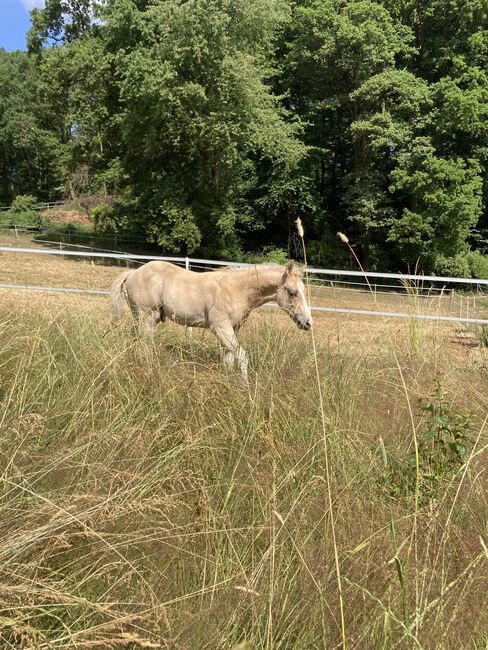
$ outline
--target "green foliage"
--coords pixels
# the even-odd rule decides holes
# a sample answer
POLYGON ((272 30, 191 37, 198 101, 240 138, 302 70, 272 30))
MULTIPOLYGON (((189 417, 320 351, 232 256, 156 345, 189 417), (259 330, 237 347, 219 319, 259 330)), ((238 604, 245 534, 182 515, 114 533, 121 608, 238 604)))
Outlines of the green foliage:
POLYGON ((126 153, 124 166, 141 212, 146 213, 147 231, 151 238, 168 251, 220 250, 221 254, 236 249, 236 230, 254 229, 259 221, 257 210, 249 212, 243 203, 260 167, 267 166, 268 179, 279 173, 282 181, 292 174, 306 151, 296 137, 297 128, 285 120, 286 114, 263 80, 268 71, 263 61, 275 31, 286 17, 285 4, 255 0, 245 4, 199 1, 182 5, 175 1, 162 3, 138 10, 131 2, 113 2, 106 15, 108 48, 115 47, 128 22, 137 36, 127 35, 125 53, 118 56, 117 64, 122 80, 117 90, 121 99, 120 130, 126 153), (153 171, 149 175, 141 167, 141 159, 153 171))
POLYGON ((434 270, 439 276, 456 277, 464 277, 468 278, 471 277, 471 271, 467 254, 460 254, 450 257, 439 256, 435 259, 434 266, 434 270))
POLYGON ((488 325, 486 324, 482 324, 479 329, 477 333, 477 336, 480 343, 483 347, 488 347, 488 325))
POLYGON ((163 200, 159 205, 154 207, 150 214, 152 223, 149 227, 148 231, 149 237, 161 246, 165 251, 174 252, 184 249, 190 254, 197 250, 201 242, 201 232, 198 226, 192 209, 183 203, 179 204, 170 200, 163 200))
POLYGON ((391 191, 396 194, 400 202, 409 206, 404 208, 399 219, 394 220, 390 228, 388 240, 396 243, 406 259, 420 259, 425 270, 430 269, 436 256, 450 258, 466 251, 466 240, 480 217, 482 208, 482 183, 479 164, 474 160, 464 160, 460 158, 445 159, 436 155, 434 149, 428 139, 422 137, 414 140, 406 151, 398 154, 398 167, 391 172, 391 191))
POLYGON ((488 256, 483 254, 478 251, 472 251, 466 255, 469 267, 471 277, 477 279, 488 279, 488 256))
POLYGON ((25 228, 29 228, 42 229, 46 223, 39 213, 33 211, 23 212, 1 211, 0 214, 0 225, 7 228, 14 228, 15 226, 25 228))
POLYGON ((46 200, 60 196, 93 196, 114 207, 112 217, 99 215, 114 230, 137 231, 166 251, 231 256, 272 246, 295 254, 290 236, 293 220, 301 215, 312 249, 310 258, 343 265, 349 262, 327 242, 330 232, 347 231, 364 267, 401 271, 416 266, 425 273, 458 268, 460 273, 480 273, 480 259, 469 261, 470 246, 479 250, 488 238, 488 40, 485 28, 486 0, 427 1, 421 7, 409 0, 252 0, 243 3, 230 0, 164 0, 47 0, 43 9, 34 9, 27 43, 32 54, 0 52, 0 202, 9 203, 15 195, 31 193, 46 200))
POLYGON ((117 218, 117 209, 111 204, 105 204, 96 205, 91 211, 95 232, 100 233, 111 233, 119 230, 123 230, 125 225, 127 228, 127 223, 123 224, 120 219, 117 218))
POLYGON ((289 259, 288 251, 271 246, 267 247, 264 247, 260 253, 249 254, 244 256, 244 261, 250 263, 258 263, 269 262, 282 265, 286 265, 289 259))
MULTIPOLYGON (((407 457, 398 459, 389 466, 384 462, 385 467, 380 481, 390 496, 413 496, 418 492, 420 504, 424 505, 434 499, 438 499, 442 486, 448 481, 452 481, 459 477, 467 460, 469 447, 473 436, 473 415, 454 411, 448 400, 441 380, 436 377, 434 391, 429 397, 419 400, 419 415, 423 427, 417 437, 417 449, 409 453, 407 457)), ((386 452, 382 450, 383 457, 386 452)))
POLYGON ((49 220, 42 216, 39 211, 34 209, 37 203, 37 199, 32 195, 18 195, 13 200, 9 210, 0 212, 0 225, 8 227, 16 227, 14 226, 41 229, 45 228, 49 224, 49 220))
POLYGON ((34 8, 31 12, 32 28, 28 31, 27 40, 29 51, 39 53, 44 43, 57 44, 69 43, 79 38, 91 28, 94 15, 93 10, 98 8, 101 3, 96 0, 46 0, 43 8, 34 8))
MULTIPOLYGON (((443 480, 454 478, 459 475, 467 458, 469 445, 472 440, 472 415, 453 412, 448 401, 441 381, 436 378, 434 391, 430 397, 420 402, 420 411, 426 422, 427 429, 421 432, 418 438, 418 456, 419 490, 422 500, 426 501, 438 497, 443 480)), ((410 485, 413 490, 417 459, 413 452, 410 457, 411 476, 410 485)))
POLYGON ((0 49, 0 86, 3 90, 0 94, 0 200, 1 204, 10 203, 17 194, 32 194, 41 199, 53 199, 64 174, 64 165, 63 153, 57 133, 51 129, 50 110, 40 94, 39 73, 34 61, 22 52, 7 53, 0 49))
POLYGON ((32 195, 17 195, 13 200, 9 210, 14 213, 18 213, 33 212, 35 207, 37 203, 37 199, 32 195))

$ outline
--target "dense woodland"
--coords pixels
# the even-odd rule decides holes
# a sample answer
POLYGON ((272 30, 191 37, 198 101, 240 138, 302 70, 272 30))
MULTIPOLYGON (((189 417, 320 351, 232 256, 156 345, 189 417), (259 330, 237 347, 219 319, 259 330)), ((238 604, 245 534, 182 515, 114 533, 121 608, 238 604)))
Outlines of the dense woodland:
POLYGON ((398 271, 417 266, 425 272, 488 276, 488 90, 488 0, 135 0, 46 0, 46 9, 33 9, 26 51, 0 52, 0 203, 8 204, 18 195, 33 194, 38 200, 90 197, 96 229, 142 234, 166 251, 236 258, 249 251, 281 249, 297 256, 293 246, 293 220, 300 215, 306 227, 309 256, 313 262, 345 265, 347 252, 335 232, 346 231, 365 267, 398 271))

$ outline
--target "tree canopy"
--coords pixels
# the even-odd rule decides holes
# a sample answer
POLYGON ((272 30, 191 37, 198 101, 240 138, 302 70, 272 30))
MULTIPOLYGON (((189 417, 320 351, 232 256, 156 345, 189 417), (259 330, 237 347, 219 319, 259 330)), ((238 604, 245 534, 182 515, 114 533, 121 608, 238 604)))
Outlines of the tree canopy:
POLYGON ((20 194, 34 194, 40 199, 87 195, 97 196, 96 227, 142 234, 166 251, 238 257, 242 252, 272 247, 289 249, 292 221, 299 215, 306 225, 312 260, 330 264, 346 263, 334 233, 346 230, 366 267, 401 270, 416 266, 427 272, 479 272, 468 262, 473 251, 485 254, 488 225, 488 0, 427 0, 160 0, 46 0, 45 8, 31 11, 32 25, 27 36, 28 52, 0 53, 0 201, 4 204, 20 194))

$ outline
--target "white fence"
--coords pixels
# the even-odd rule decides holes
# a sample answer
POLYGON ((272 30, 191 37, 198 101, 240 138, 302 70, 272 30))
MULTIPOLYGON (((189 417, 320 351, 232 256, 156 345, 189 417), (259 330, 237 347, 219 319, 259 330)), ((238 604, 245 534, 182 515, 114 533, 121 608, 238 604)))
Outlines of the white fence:
MULTIPOLYGON (((41 255, 59 255, 71 257, 98 258, 142 262, 153 260, 161 260, 196 268, 209 268, 223 266, 246 266, 247 264, 217 260, 210 260, 198 258, 145 255, 122 253, 62 250, 51 248, 25 248, 5 246, 0 246, 0 253, 30 254, 41 255)), ((338 278, 343 277, 396 280, 409 283, 413 282, 422 285, 426 283, 440 283, 444 285, 453 284, 476 287, 488 287, 488 280, 481 280, 452 277, 429 276, 410 274, 367 272, 319 268, 306 268, 307 274, 338 278)), ((392 318, 414 318, 422 320, 427 320, 464 323, 469 324, 488 324, 488 319, 465 316, 430 314, 339 308, 312 306, 313 311, 321 312, 392 318)), ((0 284, 0 289, 39 291, 99 295, 108 295, 109 291, 82 289, 77 289, 31 285, 0 284)), ((331 282, 341 282, 341 280, 327 280, 331 282)), ((379 286, 395 287, 391 284, 379 286)))

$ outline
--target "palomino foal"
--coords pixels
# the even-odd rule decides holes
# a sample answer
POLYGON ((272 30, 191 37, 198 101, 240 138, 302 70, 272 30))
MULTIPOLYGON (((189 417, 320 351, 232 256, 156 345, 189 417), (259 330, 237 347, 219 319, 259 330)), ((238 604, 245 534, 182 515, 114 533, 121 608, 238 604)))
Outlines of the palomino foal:
POLYGON ((136 321, 144 333, 152 336, 155 326, 167 318, 184 325, 208 328, 214 333, 224 350, 223 363, 228 367, 238 367, 243 376, 247 378, 248 362, 246 353, 237 341, 236 334, 252 310, 274 299, 300 329, 309 330, 312 325, 311 312, 305 296, 301 270, 295 267, 292 260, 285 267, 264 264, 244 267, 231 267, 220 270, 198 273, 187 270, 166 262, 152 261, 136 269, 125 272, 114 281, 111 295, 114 320, 120 320, 123 314, 123 305, 126 300, 136 321))

